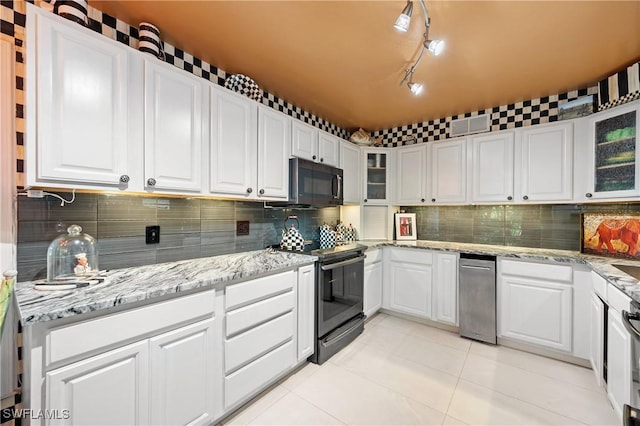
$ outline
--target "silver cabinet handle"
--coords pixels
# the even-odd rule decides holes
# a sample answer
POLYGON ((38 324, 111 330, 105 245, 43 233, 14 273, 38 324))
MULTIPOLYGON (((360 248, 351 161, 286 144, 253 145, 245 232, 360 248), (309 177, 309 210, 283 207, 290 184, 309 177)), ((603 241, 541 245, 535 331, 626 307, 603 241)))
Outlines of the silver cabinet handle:
POLYGON ((265 191, 264 189, 260 189, 259 192, 260 195, 264 195, 265 191))
POLYGON ((156 184, 156 180, 153 178, 149 178, 147 181, 147 185, 150 186, 155 186, 156 184))
POLYGON ((593 197, 592 196, 592 193, 586 193, 586 197, 589 198, 593 197))
POLYGON ((253 191, 251 187, 247 188, 246 192, 248 193, 246 194, 251 194, 253 191))
POLYGON ((523 195, 523 200, 528 200, 529 198, 526 194, 524 197, 523 195))
POLYGON ((510 201, 514 198, 512 196, 508 196, 507 199, 509 201, 510 201))
POLYGON ((129 176, 125 174, 120 176, 119 181, 122 183, 128 183, 130 181, 130 177, 129 176))

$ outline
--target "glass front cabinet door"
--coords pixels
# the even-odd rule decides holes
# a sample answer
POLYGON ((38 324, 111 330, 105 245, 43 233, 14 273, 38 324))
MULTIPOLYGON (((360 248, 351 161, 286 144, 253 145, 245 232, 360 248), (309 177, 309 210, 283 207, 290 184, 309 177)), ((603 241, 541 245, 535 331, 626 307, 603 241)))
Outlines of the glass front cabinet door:
POLYGON ((390 198, 389 189, 389 180, 391 163, 390 158, 391 153, 385 149, 365 149, 363 152, 365 176, 363 202, 366 204, 386 204, 390 198))
POLYGON ((638 103, 631 105, 616 108, 610 111, 598 114, 591 121, 591 133, 593 144, 593 161, 589 162, 594 166, 590 172, 587 198, 620 198, 640 195, 640 181, 638 173, 639 157, 637 147, 636 127, 639 121, 639 112, 638 103))

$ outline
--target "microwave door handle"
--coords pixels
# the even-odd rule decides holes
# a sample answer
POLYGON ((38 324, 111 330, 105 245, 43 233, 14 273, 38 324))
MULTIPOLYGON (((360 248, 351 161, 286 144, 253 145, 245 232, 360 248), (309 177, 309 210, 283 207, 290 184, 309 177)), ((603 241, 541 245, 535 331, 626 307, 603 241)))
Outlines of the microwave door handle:
POLYGON ((625 327, 636 339, 640 339, 640 332, 631 322, 631 320, 640 320, 640 313, 630 313, 623 309, 622 313, 623 323, 625 327))
POLYGON ((342 176, 338 175, 336 175, 337 187, 336 195, 334 197, 335 199, 339 199, 342 193, 342 176))

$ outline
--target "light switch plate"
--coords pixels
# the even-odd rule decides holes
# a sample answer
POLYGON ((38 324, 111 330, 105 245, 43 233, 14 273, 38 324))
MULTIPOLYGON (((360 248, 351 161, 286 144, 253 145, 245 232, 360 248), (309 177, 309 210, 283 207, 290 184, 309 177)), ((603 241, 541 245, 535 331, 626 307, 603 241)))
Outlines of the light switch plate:
POLYGON ((159 225, 155 225, 153 226, 147 226, 145 236, 146 234, 146 244, 158 244, 160 241, 160 229, 159 225))
POLYGON ((249 235, 250 231, 250 222, 248 221, 237 221, 236 224, 236 235, 239 236, 245 235, 249 235))

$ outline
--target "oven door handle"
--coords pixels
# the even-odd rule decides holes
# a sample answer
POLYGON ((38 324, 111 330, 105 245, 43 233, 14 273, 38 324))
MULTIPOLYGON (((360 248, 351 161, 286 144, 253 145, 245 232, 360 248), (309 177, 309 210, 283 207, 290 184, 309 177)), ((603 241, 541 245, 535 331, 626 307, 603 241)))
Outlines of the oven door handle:
POLYGON ((640 313, 630 313, 624 310, 622 312, 623 323, 625 327, 632 335, 638 339, 640 339, 640 332, 631 322, 631 320, 640 320, 640 313))
POLYGON ((362 315, 361 317, 358 317, 353 320, 353 324, 347 329, 343 331, 337 336, 328 336, 324 339, 319 342, 325 348, 337 343, 343 338, 352 332, 364 323, 366 316, 362 315))
POLYGON ((344 266, 356 263, 364 260, 366 256, 362 255, 355 258, 351 259, 326 265, 322 265, 321 268, 322 271, 326 271, 338 268, 344 266))

